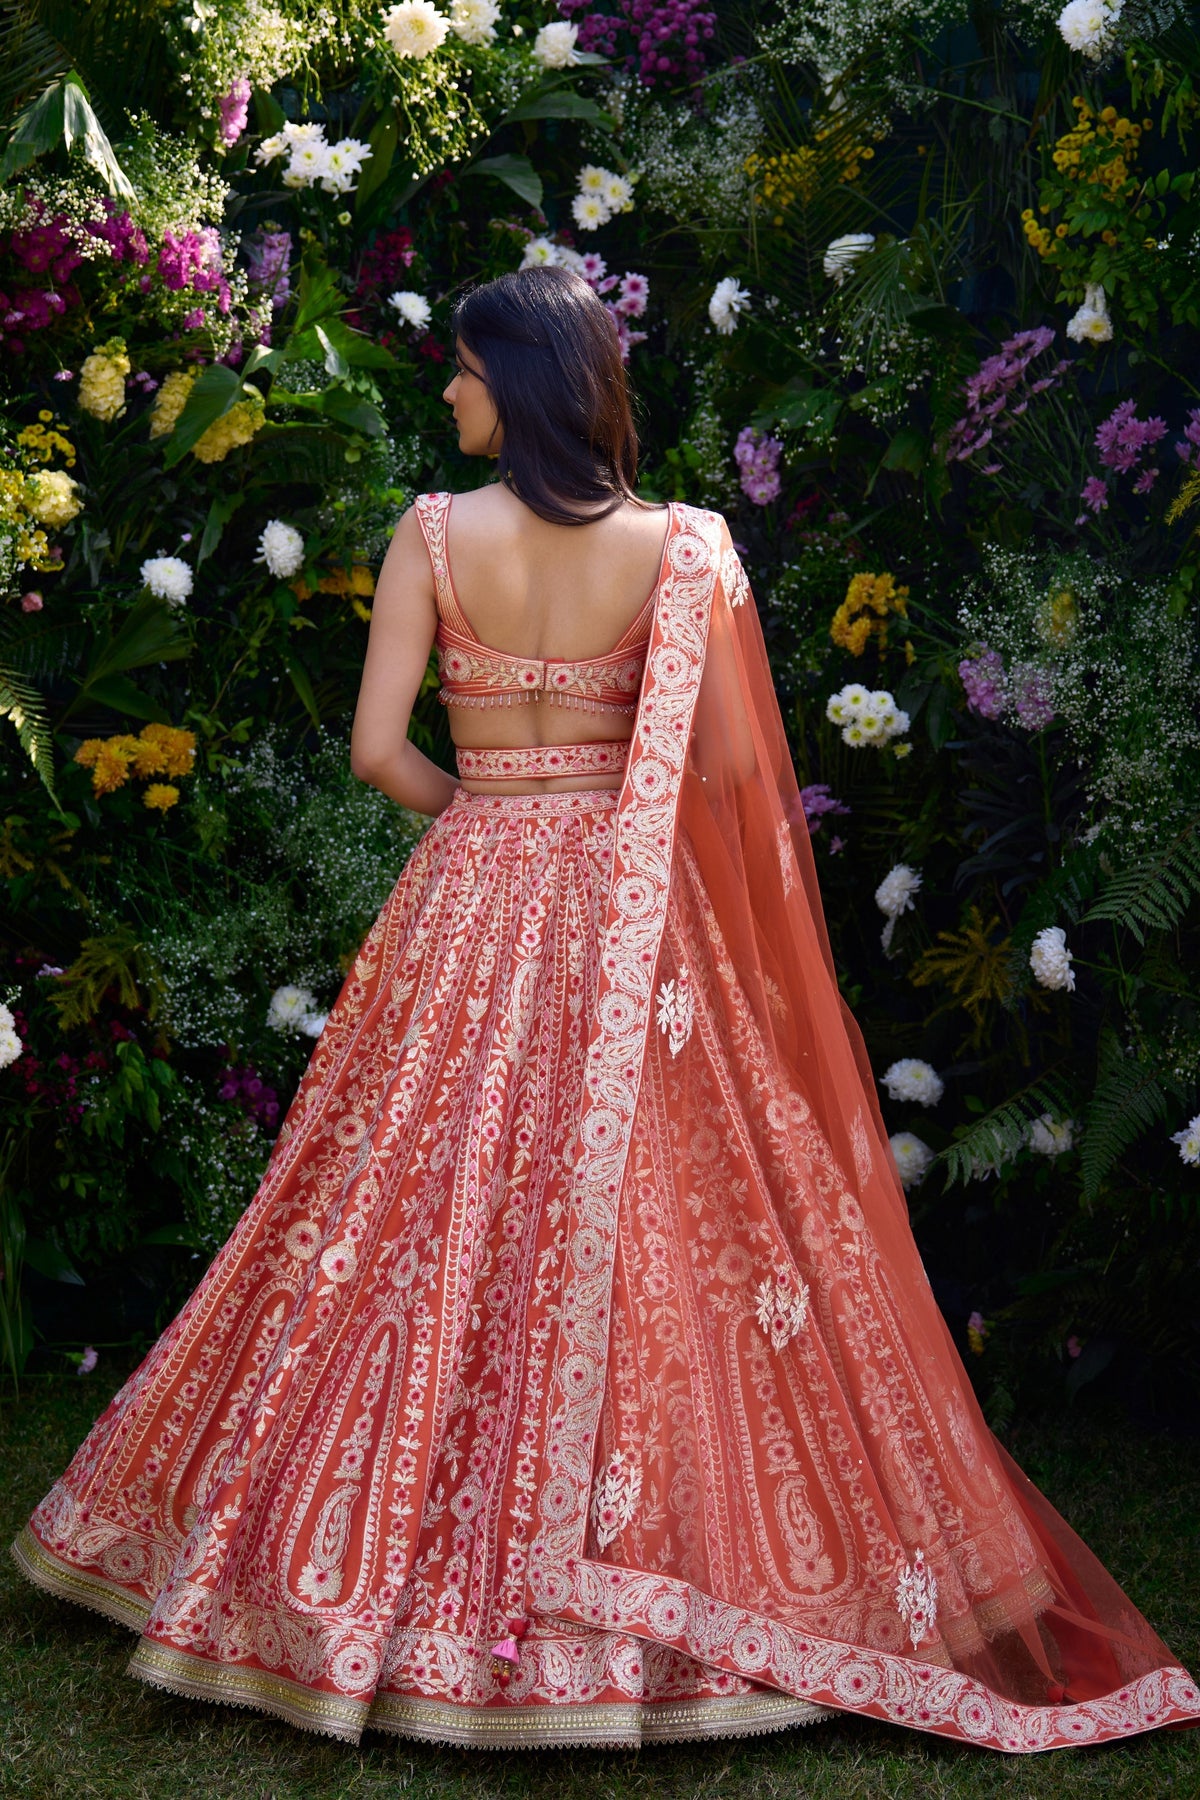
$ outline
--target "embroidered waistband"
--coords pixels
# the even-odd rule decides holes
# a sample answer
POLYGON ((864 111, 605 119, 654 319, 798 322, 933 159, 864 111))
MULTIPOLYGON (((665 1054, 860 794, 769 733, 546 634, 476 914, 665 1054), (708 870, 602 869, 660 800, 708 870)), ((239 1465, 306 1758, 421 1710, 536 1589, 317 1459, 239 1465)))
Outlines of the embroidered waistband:
POLYGON ((460 778, 479 781, 523 780, 623 772, 628 755, 629 739, 571 745, 548 745, 507 748, 457 748, 457 765, 460 778))

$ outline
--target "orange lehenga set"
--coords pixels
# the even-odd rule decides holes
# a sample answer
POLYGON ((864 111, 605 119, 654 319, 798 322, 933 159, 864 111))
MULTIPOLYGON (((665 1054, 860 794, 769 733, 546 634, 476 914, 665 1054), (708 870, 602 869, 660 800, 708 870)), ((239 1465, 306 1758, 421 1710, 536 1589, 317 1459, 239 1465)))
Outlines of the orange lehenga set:
POLYGON ((558 701, 633 719, 628 742, 460 752, 464 777, 623 772, 621 787, 519 794, 461 790, 421 841, 363 946, 315 1050, 257 1195, 183 1310, 112 1403, 14 1547, 31 1579, 137 1629, 131 1672, 175 1692, 257 1707, 353 1742, 366 1726, 458 1744, 544 1746, 744 1735, 852 1711, 1004 1751, 1031 1752, 1200 1720, 1200 1692, 1137 1610, 990 1434, 933 1299, 914 1243, 860 1035, 839 998, 808 839, 747 579, 719 514, 674 504, 654 594, 612 656, 581 664, 520 660, 480 645, 454 597, 446 554, 447 494, 417 501, 436 575, 444 697, 459 704, 558 701))

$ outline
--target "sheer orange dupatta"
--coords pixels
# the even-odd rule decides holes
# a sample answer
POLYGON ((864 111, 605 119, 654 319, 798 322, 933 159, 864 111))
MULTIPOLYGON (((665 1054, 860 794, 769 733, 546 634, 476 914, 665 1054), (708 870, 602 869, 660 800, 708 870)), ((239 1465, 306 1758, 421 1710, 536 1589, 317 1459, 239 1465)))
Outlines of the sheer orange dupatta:
POLYGON ((636 1635, 797 1697, 1010 1751, 1034 1751, 1200 1720, 1200 1692, 1136 1609, 990 1434, 929 1288, 914 1242, 861 1035, 839 994, 807 830, 749 585, 720 515, 676 506, 624 788, 567 1234, 569 1269, 530 1572, 531 1612, 636 1635))

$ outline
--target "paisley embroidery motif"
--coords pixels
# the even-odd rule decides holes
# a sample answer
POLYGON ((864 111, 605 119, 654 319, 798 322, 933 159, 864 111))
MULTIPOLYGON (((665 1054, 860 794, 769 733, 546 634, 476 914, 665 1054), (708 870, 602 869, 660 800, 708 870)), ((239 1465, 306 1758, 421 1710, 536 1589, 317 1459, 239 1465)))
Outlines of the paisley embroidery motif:
POLYGON ((776 1352, 780 1351, 803 1330, 807 1321, 810 1296, 808 1286, 802 1277, 783 1268, 777 1268, 772 1276, 761 1282, 756 1290, 756 1317, 760 1328, 776 1352))
POLYGON ((785 895, 790 894, 797 884, 797 864, 791 838, 791 833, 786 819, 781 819, 777 825, 776 841, 781 876, 785 895))
POLYGON ((731 546, 725 550, 721 559, 720 570, 721 582, 730 607, 735 608, 742 605, 750 591, 749 580, 736 550, 731 546))

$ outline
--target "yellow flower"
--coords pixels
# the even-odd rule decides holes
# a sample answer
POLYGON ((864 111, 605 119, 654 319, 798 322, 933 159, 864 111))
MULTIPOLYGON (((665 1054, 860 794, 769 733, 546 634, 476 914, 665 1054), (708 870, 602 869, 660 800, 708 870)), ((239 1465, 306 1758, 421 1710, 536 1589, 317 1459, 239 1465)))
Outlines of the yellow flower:
POLYGON ((65 471, 57 470, 38 471, 27 478, 25 486, 26 505, 29 512, 39 523, 57 528, 69 524, 82 509, 82 503, 77 496, 77 484, 65 471))
POLYGON ((118 738, 86 740, 75 753, 74 761, 92 769, 93 792, 97 798, 114 791, 126 784, 133 758, 128 746, 133 740, 118 738))
POLYGON ((231 450, 249 442, 264 423, 265 411, 261 398, 253 397, 240 401, 209 427, 193 447, 193 455, 202 462, 208 464, 224 460, 231 450))
POLYGON ((1067 645, 1074 635, 1078 625, 1078 605, 1074 595, 1069 589, 1062 589, 1051 594, 1039 610, 1036 620, 1036 629, 1044 641, 1059 647, 1067 645))
POLYGON ((370 623, 372 616, 372 608, 366 605, 359 597, 354 597, 351 602, 353 611, 363 622, 370 623))
POLYGON ((167 811, 177 803, 180 796, 178 788, 170 784, 154 783, 146 789, 143 798, 145 806, 153 810, 167 811))
POLYGON ((861 573, 851 578, 844 601, 837 610, 831 623, 830 634, 833 642, 856 656, 863 654, 872 636, 878 639, 880 649, 886 648, 889 614, 905 616, 909 591, 906 586, 897 586, 892 575, 861 573))
POLYGON ((194 733, 185 729, 152 722, 144 727, 140 735, 139 752, 147 760, 145 769, 139 768, 138 773, 163 773, 175 777, 187 775, 192 771, 197 741, 194 733))
POLYGON ((911 742, 905 741, 897 743, 892 746, 893 754, 898 758, 902 758, 907 756, 911 753, 912 747, 911 742))
POLYGON ((108 423, 120 416, 125 410, 125 379, 132 370, 123 338, 115 337, 102 346, 98 346, 85 360, 81 370, 78 399, 81 408, 103 422, 108 423))
POLYGON ((164 379, 156 395, 150 415, 149 435, 152 440, 168 435, 172 432, 188 398, 197 375, 197 370, 173 370, 164 379))

